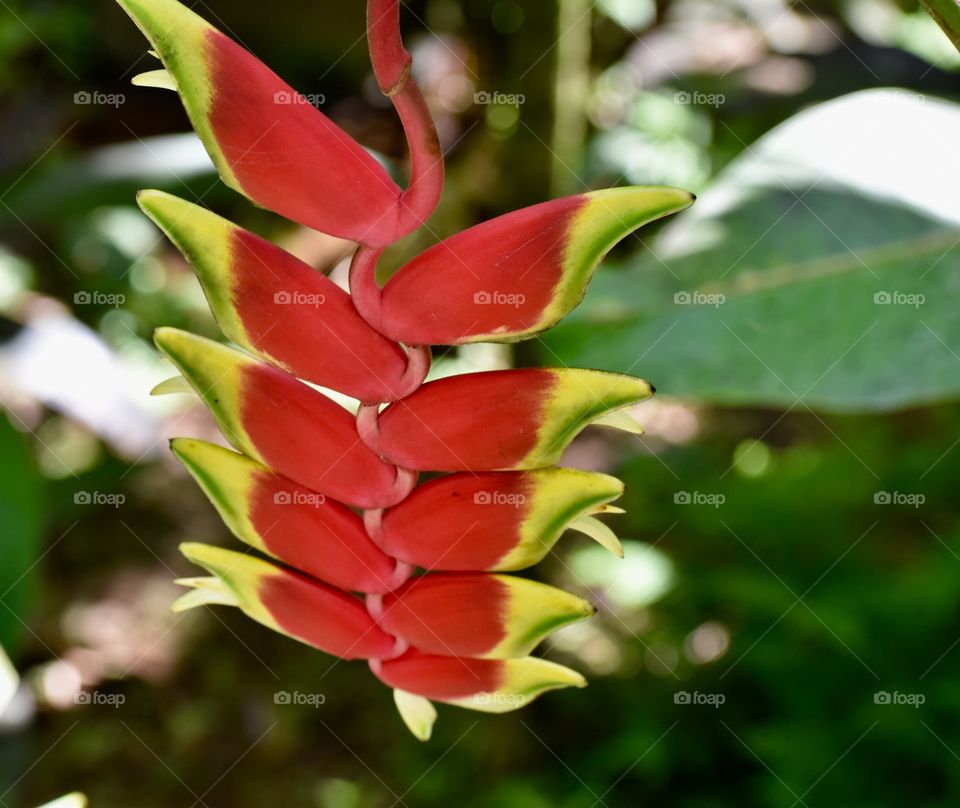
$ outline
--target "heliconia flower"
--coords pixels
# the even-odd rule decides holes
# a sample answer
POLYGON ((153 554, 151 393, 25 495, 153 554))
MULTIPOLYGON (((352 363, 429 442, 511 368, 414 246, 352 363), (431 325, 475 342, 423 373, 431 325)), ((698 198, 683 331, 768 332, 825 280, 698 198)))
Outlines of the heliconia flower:
POLYGON ((414 578, 383 598, 379 625, 390 634, 401 638, 420 651, 439 655, 499 659, 525 656, 548 634, 561 626, 593 616, 596 609, 587 601, 554 587, 514 576, 479 573, 433 573, 414 578))
POLYGON ((183 610, 207 603, 237 606, 251 618, 267 627, 343 659, 385 659, 396 655, 404 647, 377 625, 360 599, 298 573, 249 555, 203 544, 185 543, 179 548, 189 560, 206 569, 214 577, 185 579, 180 582, 193 589, 174 605, 175 610, 183 610))
POLYGON ((416 488, 406 500, 386 510, 377 520, 368 520, 371 534, 386 553, 410 564, 433 570, 482 570, 501 571, 518 570, 540 562, 567 528, 588 532, 613 552, 622 555, 618 540, 610 529, 590 515, 615 510, 608 504, 623 493, 623 483, 608 475, 563 468, 545 468, 523 472, 463 472, 436 478, 416 488))
POLYGON ((668 187, 628 187, 597 191, 549 201, 513 212, 462 231, 432 246, 398 270, 381 291, 370 286, 369 270, 366 284, 353 290, 360 310, 378 330, 396 340, 412 345, 524 340, 551 327, 579 303, 596 267, 610 248, 626 235, 645 224, 689 206, 694 198, 688 192, 668 187))
POLYGON ((229 528, 240 540, 309 575, 345 590, 367 593, 386 593, 409 578, 411 567, 397 561, 375 545, 365 530, 362 520, 350 509, 330 498, 303 487, 245 456, 203 441, 179 438, 171 442, 171 449, 198 482, 229 528))
POLYGON ((408 469, 443 471, 523 470, 555 464, 574 437, 590 423, 600 423, 639 432, 639 426, 620 410, 648 398, 654 390, 644 379, 592 370, 531 368, 463 374, 428 383, 406 398, 390 405, 378 417, 369 407, 360 428, 365 440, 389 461, 408 469))
POLYGON ((169 75, 160 85, 177 87, 189 118, 225 182, 260 205, 316 230, 373 245, 388 244, 419 224, 400 203, 401 190, 374 157, 367 153, 357 142, 250 53, 176 0, 117 0, 151 43, 169 75))
POLYGON ((494 713, 508 712, 524 706, 546 691, 567 687, 586 687, 586 682, 582 675, 561 665, 535 657, 502 660, 462 658, 426 654, 412 649, 397 658, 371 661, 371 670, 386 684, 394 688, 429 699, 471 709, 494 713))
POLYGON ((359 508, 384 508, 405 498, 415 480, 415 476, 380 459, 359 439, 353 417, 345 408, 286 373, 218 343, 174 328, 157 328, 154 342, 173 362, 211 410, 226 438, 242 452, 310 489, 359 508))
POLYGON ((550 327, 577 305, 605 252, 630 231, 691 204, 692 194, 668 187, 623 188, 578 194, 509 213, 445 239, 402 266, 381 290, 376 280, 377 262, 387 247, 425 222, 441 198, 444 170, 439 138, 400 37, 400 0, 367 0, 367 34, 374 77, 400 118, 410 155, 409 182, 403 191, 370 154, 259 61, 176 0, 118 0, 153 45, 165 68, 136 76, 134 84, 175 89, 224 181, 255 202, 301 224, 358 242, 350 270, 350 295, 284 250, 202 208, 159 191, 141 191, 140 204, 193 265, 221 330, 240 350, 172 328, 157 329, 154 342, 183 374, 156 386, 153 393, 197 392, 236 451, 202 441, 178 437, 170 445, 236 536, 252 549, 246 554, 194 542, 180 545, 184 556, 210 573, 177 581, 191 590, 173 604, 178 612, 202 605, 234 605, 265 626, 343 659, 366 659, 372 672, 391 689, 402 719, 418 739, 429 739, 437 712, 431 700, 492 713, 518 709, 548 690, 587 684, 579 672, 527 654, 555 628, 592 616, 593 606, 573 593, 506 573, 541 561, 568 528, 583 532, 620 557, 623 550, 613 530, 595 516, 614 512, 624 484, 608 475, 555 467, 569 443, 590 423, 642 433, 630 409, 655 391, 644 379, 592 370, 535 368, 464 374, 424 384, 432 345, 522 341, 550 327), (360 399, 356 416, 311 385, 360 399), (415 488, 418 471, 451 472, 415 488))
POLYGON ((213 312, 224 334, 236 343, 297 376, 372 403, 395 400, 419 386, 429 366, 429 352, 414 351, 409 358, 400 347, 371 328, 357 312, 348 294, 325 276, 273 244, 200 207, 160 191, 141 191, 137 198, 141 207, 167 235, 195 268, 213 312))

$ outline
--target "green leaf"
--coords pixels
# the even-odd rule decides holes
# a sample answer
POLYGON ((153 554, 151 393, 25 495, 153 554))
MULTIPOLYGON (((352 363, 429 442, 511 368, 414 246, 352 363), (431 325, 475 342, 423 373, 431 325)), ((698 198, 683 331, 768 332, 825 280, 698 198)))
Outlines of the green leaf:
POLYGON ((649 250, 628 267, 598 275, 582 309, 543 339, 544 360, 644 375, 663 393, 729 405, 807 406, 828 411, 888 410, 953 398, 960 394, 960 322, 956 312, 960 281, 960 164, 954 150, 960 139, 960 106, 902 91, 878 90, 846 96, 803 112, 743 151, 702 195, 697 205, 665 228, 649 250))
POLYGON ((13 657, 17 642, 22 634, 34 592, 33 579, 39 554, 42 522, 42 482, 23 436, 12 427, 7 417, 0 416, 0 523, 4 531, 0 543, 0 645, 13 657))
POLYGON ((934 19, 947 35, 956 47, 960 51, 960 3, 956 0, 921 0, 929 15, 934 19))

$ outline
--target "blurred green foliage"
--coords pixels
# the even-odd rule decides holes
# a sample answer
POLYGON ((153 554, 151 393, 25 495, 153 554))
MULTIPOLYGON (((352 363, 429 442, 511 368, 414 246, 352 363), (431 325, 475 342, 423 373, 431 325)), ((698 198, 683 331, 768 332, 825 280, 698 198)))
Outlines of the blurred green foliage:
POLYGON ((960 270, 960 213, 952 206, 953 188, 960 186, 960 172, 951 156, 960 137, 960 106, 906 92, 879 90, 844 97, 804 112, 749 147, 710 184, 693 211, 668 225, 649 251, 618 271, 608 267, 577 314, 545 337, 544 358, 557 357, 566 363, 630 373, 639 359, 662 393, 727 404, 802 406, 835 411, 885 410, 955 398, 960 390, 960 376, 955 371, 960 345, 960 325, 955 312, 960 270), (897 165, 881 173, 877 169, 890 159, 897 165), (921 151, 912 147, 919 138, 925 143, 921 151))
POLYGON ((43 523, 43 482, 22 434, 12 427, 7 417, 0 415, 0 522, 3 526, 3 541, 0 545, 0 591, 5 609, 0 610, 0 647, 11 650, 17 648, 27 620, 30 616, 29 607, 35 587, 36 562, 40 553, 43 523))
POLYGON ((944 0, 924 0, 924 7, 956 46, 960 49, 960 7, 955 3, 944 0))
MULTIPOLYGON (((519 713, 493 718, 444 707, 431 743, 414 742, 395 715, 390 694, 357 663, 340 663, 272 634, 228 609, 168 618, 172 578, 190 569, 176 555, 179 540, 227 540, 224 530, 198 490, 157 451, 123 452, 54 402, 21 402, 22 393, 5 390, 4 402, 25 419, 15 435, 0 422, 2 590, 40 553, 38 592, 16 662, 35 692, 54 691, 64 674, 56 659, 96 672, 101 691, 124 696, 122 705, 41 702, 37 712, 0 727, 0 803, 32 806, 79 788, 98 806, 319 806, 678 806, 953 805, 960 781, 960 527, 956 505, 960 406, 948 404, 884 415, 824 415, 820 409, 864 409, 898 380, 923 377, 934 391, 919 396, 913 381, 887 404, 955 394, 959 358, 902 343, 917 325, 912 308, 897 309, 903 330, 883 330, 878 351, 831 381, 809 409, 793 402, 867 325, 873 282, 858 277, 812 300, 785 290, 726 303, 751 348, 782 375, 793 395, 720 325, 716 309, 690 310, 660 344, 656 317, 677 291, 707 288, 757 239, 744 270, 811 262, 836 249, 810 208, 859 253, 943 231, 940 221, 832 186, 809 190, 810 209, 772 187, 732 212, 731 236, 678 261, 682 282, 663 272, 652 252, 668 229, 645 231, 618 248, 598 275, 583 310, 551 340, 517 346, 518 362, 556 361, 555 350, 591 365, 625 365, 694 404, 649 404, 650 435, 630 443, 591 432, 570 457, 620 474, 628 483, 627 514, 610 522, 628 541, 627 575, 605 588, 585 541, 568 535, 538 575, 590 595, 603 608, 585 631, 560 635, 546 652, 590 675, 588 690, 551 694, 519 713), (124 494, 123 507, 80 505, 78 490, 124 494), (324 694, 319 707, 276 704, 279 691, 324 694), (769 337, 769 317, 794 324, 778 344, 769 337), (785 210, 792 218, 769 242, 761 237, 785 210), (596 313, 626 310, 626 323, 613 328, 596 313)), ((116 373, 158 369, 148 336, 160 324, 218 333, 190 275, 134 210, 133 191, 144 184, 169 189, 278 240, 295 237, 290 227, 221 186, 191 151, 154 137, 185 132, 187 121, 172 94, 130 88, 129 75, 150 66, 142 39, 112 2, 9 1, 1 18, 0 303, 4 349, 21 337, 39 302, 58 301, 123 361, 116 373), (123 93, 119 106, 75 104, 76 92, 123 93)), ((956 55, 915 3, 868 0, 799 4, 661 2, 632 4, 608 1, 592 13, 588 140, 558 168, 576 187, 667 181, 707 194, 722 169, 744 162, 763 135, 811 105, 863 89, 897 85, 930 97, 956 98, 956 55), (723 103, 677 103, 676 93, 700 94, 723 103)), ((390 254, 396 260, 465 225, 549 197, 558 166, 551 149, 555 4, 493 0, 417 0, 405 12, 411 44, 483 90, 525 94, 520 107, 447 109, 450 184, 429 236, 412 238, 390 254)), ((327 112, 389 160, 403 155, 392 112, 370 92, 360 5, 210 3, 198 10, 224 26, 302 91, 325 94, 327 112)), ((924 281, 937 327, 954 329, 955 250, 924 281)), ((899 258, 896 289, 904 292, 931 260, 917 250, 899 258)), ((24 601, 0 596, 0 629, 7 632, 24 601)), ((146 398, 147 372, 128 383, 146 398)), ((204 425, 189 418, 169 427, 184 432, 204 425)), ((108 372, 92 391, 106 401, 108 372)))

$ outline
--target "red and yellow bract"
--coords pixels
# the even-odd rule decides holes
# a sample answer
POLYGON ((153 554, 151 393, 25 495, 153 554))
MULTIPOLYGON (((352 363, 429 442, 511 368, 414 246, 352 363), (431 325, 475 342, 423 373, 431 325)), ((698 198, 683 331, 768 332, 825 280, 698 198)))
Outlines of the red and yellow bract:
POLYGON ((141 191, 139 204, 192 263, 222 332, 242 350, 171 328, 158 329, 154 340, 183 376, 159 385, 156 392, 197 392, 237 452, 201 441, 178 437, 171 448, 204 490, 234 535, 262 556, 189 542, 182 553, 210 575, 180 580, 190 590, 173 605, 178 610, 205 604, 233 605, 263 625, 343 659, 367 659, 374 674, 391 688, 404 721, 421 740, 429 737, 436 714, 430 699, 491 713, 517 709, 547 690, 586 684, 579 672, 529 654, 549 632, 595 612, 580 596, 505 573, 537 564, 568 528, 581 531, 622 556, 617 536, 595 515, 613 510, 623 484, 606 475, 556 467, 567 444, 591 422, 640 432, 625 410, 651 396, 654 388, 642 379, 590 370, 535 368, 467 374, 425 383, 432 344, 523 340, 549 328, 577 305, 604 254, 628 232, 691 204, 690 193, 667 187, 616 188, 553 200, 484 222, 441 241, 402 266, 382 289, 374 277, 382 249, 424 224, 438 203, 443 185, 443 161, 435 129, 399 35, 399 0, 368 0, 367 29, 374 75, 400 117, 410 150, 410 178, 402 190, 367 151, 256 58, 176 0, 118 0, 149 40, 164 69, 139 76, 134 83, 175 89, 224 181, 263 207, 311 228, 357 242, 348 293, 284 250, 198 206, 159 191, 141 191), (356 416, 311 385, 333 389, 359 401, 356 416), (416 486, 418 472, 451 472, 416 486))

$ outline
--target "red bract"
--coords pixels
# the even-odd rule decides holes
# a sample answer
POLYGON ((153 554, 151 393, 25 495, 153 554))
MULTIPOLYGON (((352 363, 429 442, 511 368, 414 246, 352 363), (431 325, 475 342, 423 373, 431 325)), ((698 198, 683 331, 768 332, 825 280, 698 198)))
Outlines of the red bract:
POLYGON ((555 464, 570 441, 586 426, 613 412, 646 399, 654 392, 650 385, 641 379, 605 372, 564 368, 560 369, 524 369, 465 374, 428 383, 406 398, 393 404, 380 414, 369 408, 362 411, 359 423, 364 439, 384 457, 406 468, 438 471, 531 469, 555 464), (479 417, 484 429, 476 429, 479 417))
POLYGON ((606 252, 625 235, 642 225, 690 205, 689 193, 670 188, 617 188, 554 200, 499 217, 445 239, 400 268, 381 291, 373 287, 370 278, 357 277, 357 302, 363 313, 382 333, 407 344, 456 344, 484 341, 513 341, 528 338, 551 327, 579 303, 592 273, 606 252))
POLYGON ((581 675, 570 669, 543 659, 532 657, 502 660, 463 658, 427 654, 411 649, 401 657, 385 660, 371 660, 371 668, 383 682, 406 693, 422 694, 426 698, 486 712, 500 713, 514 710, 524 706, 541 694, 549 690, 573 686, 584 687, 587 683, 581 675))
POLYGON ((555 588, 519 577, 481 573, 437 573, 416 577, 384 598, 379 626, 424 652, 451 656, 505 658, 525 656, 551 631, 563 625, 591 616, 595 610, 588 602, 555 588))
POLYGON ((349 295, 325 276, 273 244, 197 206, 158 191, 143 191, 137 196, 141 207, 166 233, 195 268, 213 312, 223 332, 237 344, 297 376, 368 402, 392 401, 420 386, 430 361, 423 351, 412 351, 409 357, 398 344, 375 331, 357 312, 349 295))
POLYGON ((611 476, 556 467, 568 443, 590 423, 642 431, 627 411, 654 392, 643 379, 589 370, 537 368, 466 374, 425 384, 431 344, 524 340, 552 326, 579 302, 596 267, 613 244, 639 226, 687 206, 693 197, 673 187, 618 188, 559 199, 501 216, 443 240, 402 266, 382 290, 375 281, 377 260, 384 248, 426 221, 439 201, 444 169, 436 132, 399 36, 399 0, 368 0, 368 37, 375 78, 399 115, 410 150, 410 177, 403 191, 360 145, 250 54, 175 0, 118 0, 151 42, 165 69, 139 76, 135 83, 175 89, 224 180, 250 199, 294 221, 359 243, 350 273, 351 295, 280 248, 201 208, 158 191, 141 192, 139 203, 193 264, 221 330, 243 351, 171 328, 158 329, 154 341, 183 375, 157 386, 155 393, 196 391, 238 452, 193 439, 175 439, 171 447, 205 492, 235 536, 268 558, 193 543, 182 545, 183 554, 210 574, 179 581, 190 589, 174 606, 232 605, 264 625, 343 659, 367 659, 374 674, 391 688, 402 718, 418 738, 428 738, 436 715, 430 699, 491 713, 517 709, 547 690, 586 684, 576 671, 528 654, 552 629, 591 616, 594 607, 574 594, 502 572, 523 569, 543 559, 567 528, 583 532, 620 556, 620 541, 596 515, 611 511, 624 486, 611 476), (359 402, 356 416, 306 382, 346 394, 359 402), (418 471, 454 472, 415 487, 418 471))
POLYGON ((235 447, 304 486, 359 508, 379 508, 395 504, 406 496, 415 479, 414 473, 386 462, 359 440, 351 414, 338 404, 287 373, 213 341, 171 328, 160 328, 155 334, 156 345, 167 355, 210 408, 226 437, 235 447))
POLYGON ((191 121, 226 183, 259 204, 297 222, 342 237, 373 244, 388 244, 421 224, 421 218, 403 203, 403 194, 381 166, 358 143, 251 54, 176 0, 117 0, 150 41, 168 73, 163 84, 177 88, 191 121))
POLYGON ((174 608, 180 610, 208 602, 234 605, 262 624, 327 652, 346 659, 391 658, 402 645, 378 626, 360 599, 301 574, 252 556, 202 544, 187 543, 180 546, 185 556, 211 573, 214 578, 195 578, 182 581, 193 590, 175 603, 174 608))
MULTIPOLYGON (((592 525, 606 527, 590 515, 604 512, 623 493, 623 484, 611 476, 561 468, 544 468, 526 472, 458 473, 436 478, 416 488, 404 501, 367 520, 370 533, 387 554, 425 569, 457 571, 470 570, 512 571, 538 563, 553 547, 566 528, 585 530, 592 525)), ((608 530, 604 544, 617 553, 616 537, 608 530)))
POLYGON ((344 590, 366 593, 388 593, 409 577, 409 566, 398 562, 370 539, 359 516, 339 502, 298 484, 246 456, 206 442, 181 438, 172 441, 172 451, 196 479, 233 533, 242 541, 293 567, 344 590))

